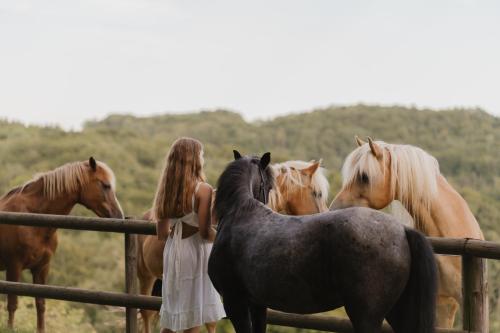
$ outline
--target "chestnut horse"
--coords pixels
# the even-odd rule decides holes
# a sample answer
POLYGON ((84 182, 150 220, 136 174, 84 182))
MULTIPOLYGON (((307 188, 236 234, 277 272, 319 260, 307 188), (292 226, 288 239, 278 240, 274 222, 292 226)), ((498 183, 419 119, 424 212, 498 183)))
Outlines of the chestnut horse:
MULTIPOLYGON (((277 188, 270 191, 270 206, 273 210, 290 215, 303 215, 323 212, 328 210, 326 203, 328 195, 328 182, 320 165, 321 162, 289 161, 272 165, 276 178, 277 188)), ((163 253, 165 242, 158 240, 156 236, 146 235, 138 235, 137 268, 141 295, 151 295, 156 280, 161 279, 163 271, 163 253)), ((151 317, 158 312, 150 310, 140 310, 143 321, 143 332, 147 333, 151 332, 151 317)), ((147 220, 151 219, 149 210, 142 218, 147 220)))
MULTIPOLYGON (((331 209, 359 206, 381 209, 389 205, 394 200, 400 201, 413 218, 415 228, 429 236, 484 239, 478 223, 461 195, 451 186, 440 172, 437 160, 420 148, 409 145, 390 144, 368 138, 368 144, 355 137, 359 147, 346 158, 342 169, 343 187, 331 204, 331 209)), ((458 256, 438 256, 439 284, 437 308, 437 326, 448 328, 453 327, 455 316, 461 302, 461 262, 458 256)))
MULTIPOLYGON (((123 213, 115 194, 115 177, 111 169, 105 164, 90 157, 89 161, 69 163, 47 172, 35 175, 33 179, 21 186, 11 190, 0 199, 0 211, 46 214, 68 215, 76 204, 81 204, 92 211, 100 217, 123 218, 123 213)), ((49 270, 50 261, 56 249, 58 240, 55 228, 8 225, 0 225, 0 270, 6 270, 7 281, 19 282, 22 269, 28 269, 32 272, 34 284, 45 284, 49 270)), ((45 311, 45 299, 36 297, 37 321, 37 332, 41 333, 45 331, 44 315, 45 311)), ((17 308, 17 295, 8 295, 8 326, 13 329, 14 321, 14 315, 17 308)))

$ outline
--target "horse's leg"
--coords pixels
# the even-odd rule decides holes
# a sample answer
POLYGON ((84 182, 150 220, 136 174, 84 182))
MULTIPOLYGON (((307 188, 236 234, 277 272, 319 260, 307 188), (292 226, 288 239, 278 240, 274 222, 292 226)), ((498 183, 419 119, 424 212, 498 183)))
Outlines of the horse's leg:
POLYGON ((449 296, 439 295, 437 300, 436 309, 437 314, 436 315, 436 326, 444 328, 452 328, 454 324, 455 317, 459 307, 458 302, 454 298, 449 296))
POLYGON ((380 333, 381 331, 382 323, 383 321, 378 322, 366 321, 353 321, 354 332, 357 333, 380 333))
POLYGON ((380 333, 382 327, 383 319, 372 319, 365 317, 354 318, 350 317, 354 330, 355 333, 380 333))
POLYGON ((227 315, 231 321, 234 327, 236 333, 252 333, 252 324, 251 322, 249 305, 243 294, 237 295, 237 293, 227 295, 222 295, 224 300, 223 304, 227 315))
MULTIPOLYGON (((409 311, 406 311, 404 302, 398 302, 391 310, 387 315, 386 318, 387 321, 392 328, 395 333, 406 333, 412 330, 412 327, 408 327, 412 321, 407 318, 408 315, 410 315, 409 311)), ((413 313, 410 314, 414 316, 417 314, 413 313)))
POLYGON ((377 333, 381 332, 382 325, 384 316, 379 313, 379 309, 374 308, 363 302, 360 299, 359 302, 354 302, 350 304, 345 304, 345 308, 346 312, 350 319, 354 328, 354 333, 377 333))
MULTIPOLYGON (((35 301, 36 305, 37 315, 37 333, 45 333, 45 322, 44 318, 45 314, 45 299, 43 298, 37 297, 35 301)), ((33 269, 32 268, 33 284, 46 284, 47 277, 49 269, 49 265, 48 263, 43 266, 39 268, 33 269)))
POLYGON ((444 328, 452 328, 455 320, 455 316, 461 302, 461 262, 459 258, 447 256, 437 256, 438 272, 439 281, 437 302, 436 305, 436 326, 444 328))
POLYGON ((250 313, 252 324, 252 332, 255 333, 265 333, 266 331, 267 315, 267 308, 262 306, 252 305, 250 307, 250 313))
MULTIPOLYGON (((139 275, 140 294, 150 296, 156 279, 156 277, 152 276, 143 276, 139 275)), ((153 310, 140 309, 140 313, 143 320, 143 333, 151 333, 151 320, 152 316, 157 312, 153 310)))
MULTIPOLYGON (((17 309, 18 299, 17 295, 8 294, 7 306, 8 314, 8 327, 13 330, 15 312, 17 309)), ((21 266, 15 263, 15 264, 7 266, 6 277, 7 281, 15 282, 19 282, 20 277, 21 273, 21 266)))

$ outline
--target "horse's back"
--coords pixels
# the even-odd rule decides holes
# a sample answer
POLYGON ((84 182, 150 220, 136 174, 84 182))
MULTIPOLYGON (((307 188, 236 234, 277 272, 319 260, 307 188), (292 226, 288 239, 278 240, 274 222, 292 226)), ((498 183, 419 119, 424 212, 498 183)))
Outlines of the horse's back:
POLYGON ((353 207, 330 212, 311 217, 316 221, 323 224, 330 238, 335 241, 334 247, 339 244, 356 248, 377 249, 383 252, 392 251, 397 251, 386 254, 398 256, 401 246, 407 245, 404 225, 400 223, 392 216, 373 209, 360 207, 353 207))

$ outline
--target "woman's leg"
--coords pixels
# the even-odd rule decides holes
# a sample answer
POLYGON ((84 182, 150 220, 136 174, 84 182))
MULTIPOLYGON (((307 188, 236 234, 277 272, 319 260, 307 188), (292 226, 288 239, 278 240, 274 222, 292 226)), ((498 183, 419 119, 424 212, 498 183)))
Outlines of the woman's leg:
POLYGON ((216 331, 216 326, 217 322, 208 322, 210 323, 206 323, 205 326, 208 332, 209 333, 215 333, 216 331))
POLYGON ((199 333, 200 331, 200 326, 196 326, 198 327, 194 327, 189 329, 184 330, 184 333, 199 333))
POLYGON ((161 333, 175 333, 175 331, 172 331, 166 328, 163 328, 161 331, 161 333))

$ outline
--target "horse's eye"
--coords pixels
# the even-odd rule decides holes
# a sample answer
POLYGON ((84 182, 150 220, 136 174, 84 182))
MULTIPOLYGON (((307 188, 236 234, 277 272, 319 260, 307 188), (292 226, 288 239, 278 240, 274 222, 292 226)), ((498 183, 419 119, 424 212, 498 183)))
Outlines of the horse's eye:
POLYGON ((367 184, 369 183, 369 179, 366 173, 362 173, 361 177, 361 181, 363 184, 367 184))
POLYGON ((107 190, 111 189, 111 185, 106 183, 101 183, 103 188, 103 189, 107 190))

